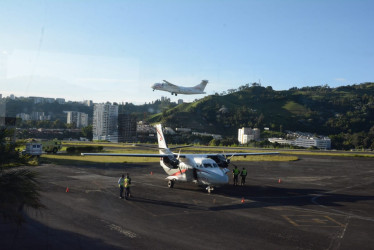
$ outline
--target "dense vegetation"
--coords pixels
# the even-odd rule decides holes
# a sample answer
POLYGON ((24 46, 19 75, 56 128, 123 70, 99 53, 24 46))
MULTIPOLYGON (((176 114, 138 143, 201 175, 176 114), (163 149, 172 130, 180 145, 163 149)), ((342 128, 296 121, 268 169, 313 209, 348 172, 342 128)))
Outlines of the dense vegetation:
POLYGON ((28 169, 19 166, 21 166, 29 163, 29 159, 20 155, 16 148, 17 145, 8 139, 15 133, 9 129, 1 128, 0 131, 0 217, 7 220, 18 223, 22 223, 24 221, 23 208, 26 206, 36 209, 44 208, 44 206, 40 200, 40 186, 37 180, 37 173, 28 169))
POLYGON ((256 127, 262 129, 267 126, 271 131, 282 132, 286 130, 308 132, 323 135, 327 135, 332 138, 333 148, 341 149, 362 148, 374 148, 374 83, 369 83, 335 88, 331 88, 326 85, 313 87, 295 88, 285 91, 275 91, 270 87, 263 87, 258 84, 245 85, 236 90, 230 90, 228 94, 224 93, 209 96, 191 103, 183 104, 153 116, 149 121, 154 122, 161 122, 167 126, 178 127, 188 127, 198 131, 221 134, 227 136, 236 135, 239 127, 256 127))

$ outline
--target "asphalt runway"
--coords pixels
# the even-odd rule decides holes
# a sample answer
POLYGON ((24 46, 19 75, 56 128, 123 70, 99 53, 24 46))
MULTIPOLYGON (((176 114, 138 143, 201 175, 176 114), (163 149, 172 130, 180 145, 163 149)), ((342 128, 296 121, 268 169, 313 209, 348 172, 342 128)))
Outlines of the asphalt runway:
POLYGON ((172 190, 167 187, 166 175, 158 164, 119 164, 76 166, 43 165, 35 168, 40 174, 43 189, 42 200, 48 209, 38 212, 30 209, 26 210, 27 222, 20 228, 2 221, 0 225, 1 249, 211 249, 374 249, 374 159, 359 157, 344 157, 300 156, 300 160, 293 162, 234 162, 239 168, 246 167, 248 171, 247 185, 243 187, 228 185, 216 189, 209 195, 204 189, 193 184, 176 183, 172 190), (132 197, 129 201, 119 199, 117 181, 121 174, 128 172, 132 176, 132 197))

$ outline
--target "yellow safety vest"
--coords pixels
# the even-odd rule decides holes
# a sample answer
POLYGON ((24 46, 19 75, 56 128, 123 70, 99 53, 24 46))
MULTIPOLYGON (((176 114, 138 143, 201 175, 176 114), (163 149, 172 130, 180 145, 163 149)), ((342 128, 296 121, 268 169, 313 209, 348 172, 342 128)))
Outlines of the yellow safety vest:
POLYGON ((124 186, 125 188, 130 186, 131 182, 131 179, 127 178, 125 178, 124 182, 124 186))

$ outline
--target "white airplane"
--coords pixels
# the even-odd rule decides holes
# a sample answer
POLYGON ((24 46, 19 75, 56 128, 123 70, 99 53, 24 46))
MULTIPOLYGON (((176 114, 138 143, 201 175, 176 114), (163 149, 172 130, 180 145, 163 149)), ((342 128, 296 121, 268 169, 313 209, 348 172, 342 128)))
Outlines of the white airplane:
POLYGON ((119 156, 136 157, 159 157, 161 166, 168 175, 167 179, 169 188, 173 188, 175 182, 191 182, 205 186, 209 194, 215 187, 230 183, 229 182, 229 178, 227 174, 229 171, 228 167, 230 160, 233 156, 264 155, 270 155, 279 154, 278 152, 260 153, 233 153, 221 154, 217 153, 207 154, 189 154, 173 153, 166 143, 163 133, 161 123, 156 126, 159 150, 159 154, 132 154, 110 153, 82 153, 81 155, 119 156))
POLYGON ((184 87, 175 85, 163 79, 163 83, 155 83, 150 87, 154 90, 158 90, 170 92, 173 96, 174 93, 176 97, 178 93, 179 94, 184 94, 188 95, 197 94, 205 94, 204 90, 208 82, 208 80, 204 80, 199 84, 193 87, 184 87))

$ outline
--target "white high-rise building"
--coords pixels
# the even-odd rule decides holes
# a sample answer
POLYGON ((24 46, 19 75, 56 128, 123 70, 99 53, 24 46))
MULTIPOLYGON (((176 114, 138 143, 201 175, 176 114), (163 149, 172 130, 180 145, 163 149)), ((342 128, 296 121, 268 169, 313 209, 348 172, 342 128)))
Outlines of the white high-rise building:
POLYGON ((252 140, 259 140, 260 138, 260 130, 257 128, 253 128, 255 129, 249 128, 244 127, 238 130, 238 138, 239 144, 246 144, 252 140))
POLYGON ((85 100, 84 99, 83 104, 90 107, 93 105, 93 101, 91 100, 85 100))
POLYGON ((93 123, 93 140, 107 140, 113 142, 118 142, 118 105, 113 105, 109 103, 94 104, 93 123))
POLYGON ((88 114, 80 112, 74 111, 68 111, 67 114, 67 123, 70 124, 75 124, 77 128, 79 128, 88 126, 88 114))

